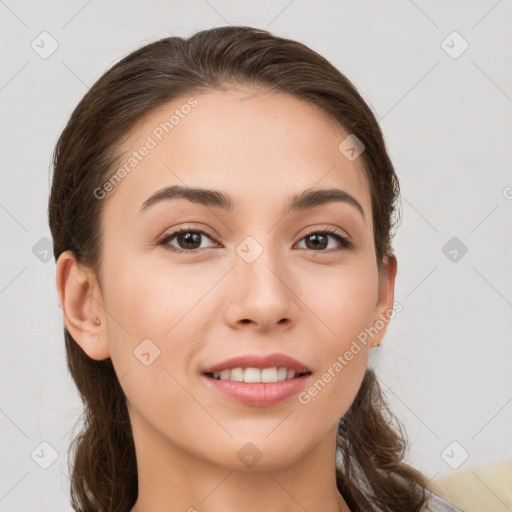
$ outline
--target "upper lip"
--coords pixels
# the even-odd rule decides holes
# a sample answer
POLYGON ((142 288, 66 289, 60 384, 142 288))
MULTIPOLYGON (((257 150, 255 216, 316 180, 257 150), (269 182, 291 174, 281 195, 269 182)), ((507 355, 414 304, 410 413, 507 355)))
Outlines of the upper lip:
POLYGON ((202 373, 211 373, 240 367, 247 368, 257 368, 261 369, 275 367, 284 367, 295 370, 296 373, 309 373, 310 371, 306 365, 291 357, 281 353, 273 353, 265 355, 253 355, 251 354, 234 357, 204 369, 202 373))

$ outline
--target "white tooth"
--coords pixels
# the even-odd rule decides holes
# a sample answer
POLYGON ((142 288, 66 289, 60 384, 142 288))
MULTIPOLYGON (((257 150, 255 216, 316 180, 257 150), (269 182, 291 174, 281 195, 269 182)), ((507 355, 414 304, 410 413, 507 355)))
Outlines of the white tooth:
POLYGON ((266 368, 261 371, 261 382, 266 383, 273 383, 278 381, 277 369, 275 367, 271 368, 266 368))
POLYGON ((286 380, 287 376, 287 372, 288 372, 287 368, 283 367, 280 367, 277 371, 277 379, 278 381, 282 381, 286 380))
POLYGON ((231 370, 231 373, 230 380, 235 381, 243 382, 244 380, 244 372, 243 368, 239 367, 231 370))
POLYGON ((222 370, 220 373, 220 380, 229 380, 230 376, 231 370, 222 370))
POLYGON ((237 382, 264 383, 273 383, 293 379, 297 373, 293 370, 290 370, 285 367, 276 367, 261 369, 251 367, 247 368, 238 367, 230 370, 225 370, 213 372, 213 377, 222 380, 229 380, 237 382))
POLYGON ((244 370, 244 382, 261 382, 261 370, 256 368, 253 368, 249 367, 244 370))

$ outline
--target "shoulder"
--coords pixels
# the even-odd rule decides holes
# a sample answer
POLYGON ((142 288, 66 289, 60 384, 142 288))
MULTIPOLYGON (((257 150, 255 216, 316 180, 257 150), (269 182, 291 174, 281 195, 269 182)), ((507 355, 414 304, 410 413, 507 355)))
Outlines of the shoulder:
POLYGON ((427 489, 427 494, 429 498, 428 502, 425 505, 421 510, 421 512, 462 512, 461 510, 439 496, 428 490, 427 489))

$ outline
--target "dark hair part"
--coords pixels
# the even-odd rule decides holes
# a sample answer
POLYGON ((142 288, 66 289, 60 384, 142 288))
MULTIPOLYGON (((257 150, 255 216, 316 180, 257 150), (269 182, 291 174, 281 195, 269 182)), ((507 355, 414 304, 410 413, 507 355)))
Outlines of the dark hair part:
MULTIPOLYGON (((323 57, 299 42, 275 36, 265 30, 241 26, 216 28, 199 32, 189 38, 170 37, 145 45, 119 61, 94 84, 74 110, 56 145, 53 157, 54 171, 48 213, 56 261, 64 250, 72 250, 79 263, 91 268, 101 284, 101 217, 103 203, 92 192, 112 178, 119 160, 121 144, 137 125, 161 106, 179 97, 212 90, 242 87, 287 94, 307 102, 364 143, 365 149, 359 158, 371 195, 375 250, 379 273, 384 255, 393 255, 391 244, 393 219, 399 197, 399 184, 379 126, 372 112, 351 82, 323 57)), ((124 395, 110 358, 101 361, 89 359, 64 326, 68 367, 84 404, 84 426, 72 442, 71 501, 75 511, 125 512, 134 506, 138 495, 137 466, 132 432, 124 395)), ((337 445, 342 462, 336 471, 337 487, 352 511, 419 511, 427 500, 425 476, 402 460, 408 443, 401 425, 389 410, 373 369, 367 368, 362 384, 353 403, 339 423, 337 445), (399 432, 391 426, 396 421, 399 432)))

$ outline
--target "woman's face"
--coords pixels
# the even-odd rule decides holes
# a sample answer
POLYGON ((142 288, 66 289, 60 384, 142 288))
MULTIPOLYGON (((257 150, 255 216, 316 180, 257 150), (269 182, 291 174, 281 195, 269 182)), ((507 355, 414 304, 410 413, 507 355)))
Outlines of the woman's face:
MULTIPOLYGON (((374 246, 370 192, 358 159, 348 158, 338 147, 349 134, 310 105, 286 95, 231 90, 184 97, 160 108, 138 126, 124 146, 118 174, 120 183, 112 182, 95 193, 105 202, 102 220, 102 334, 97 342, 105 345, 125 393, 136 444, 152 446, 156 452, 178 450, 233 470, 248 467, 246 455, 252 455, 259 468, 292 463, 327 439, 333 450, 337 425, 353 401, 364 375, 370 348, 384 335, 385 327, 374 338, 360 335, 393 306, 393 282, 396 269, 379 281, 374 246), (259 394, 236 398, 218 390, 229 385, 202 374, 206 369, 233 357, 248 355, 262 356, 282 353, 304 364, 311 373, 298 383, 245 384, 253 389, 267 387, 275 400, 264 401, 259 394), (292 198, 323 189, 343 191, 338 200, 299 202, 290 210, 292 198), (169 187, 216 191, 190 201, 183 195, 155 194, 169 187), (348 239, 349 246, 325 230, 331 230, 348 239), (219 200, 221 194, 229 198, 229 205, 219 200), (279 395, 286 385, 290 396, 279 395), (180 228, 187 233, 172 236, 180 228)), ((232 389, 243 388, 233 375, 232 389)))

